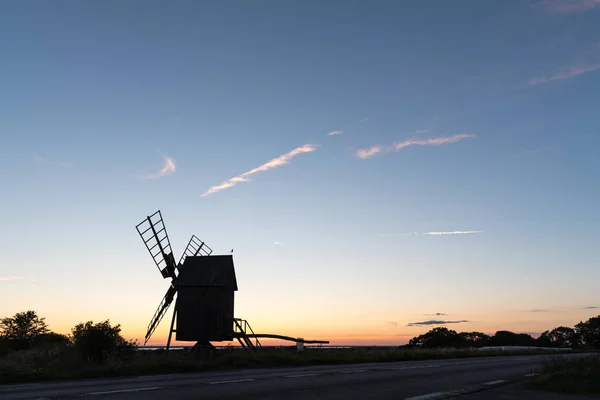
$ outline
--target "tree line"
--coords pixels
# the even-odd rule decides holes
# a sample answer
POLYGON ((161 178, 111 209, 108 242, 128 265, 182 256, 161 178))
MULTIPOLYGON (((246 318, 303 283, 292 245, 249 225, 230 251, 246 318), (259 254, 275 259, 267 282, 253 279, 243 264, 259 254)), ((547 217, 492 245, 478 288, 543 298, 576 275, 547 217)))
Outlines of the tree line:
POLYGON ((410 348, 435 348, 446 347, 461 348, 495 346, 527 346, 550 347, 579 348, 589 348, 600 349, 600 315, 578 323, 573 327, 560 326, 544 332, 537 338, 525 333, 517 333, 501 329, 491 336, 481 332, 459 332, 443 327, 436 327, 424 334, 412 338, 406 346, 410 348))
POLYGON ((92 321, 77 324, 71 331, 71 335, 65 335, 53 332, 49 329, 44 317, 39 317, 35 311, 20 312, 11 317, 0 318, 0 356, 12 351, 35 349, 47 349, 59 345, 72 350, 87 361, 101 363, 110 358, 124 359, 132 355, 137 346, 134 341, 129 341, 122 337, 120 325, 112 326, 109 320, 96 323, 92 321))

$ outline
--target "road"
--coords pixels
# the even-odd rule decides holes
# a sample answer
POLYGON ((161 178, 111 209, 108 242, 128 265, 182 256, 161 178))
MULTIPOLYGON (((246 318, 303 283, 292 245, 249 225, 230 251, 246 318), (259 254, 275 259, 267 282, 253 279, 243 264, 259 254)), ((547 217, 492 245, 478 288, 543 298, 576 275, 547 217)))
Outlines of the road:
POLYGON ((432 399, 448 397, 449 393, 455 394, 466 393, 499 387, 504 384, 524 379, 539 368, 543 356, 505 356, 420 361, 284 368, 195 373, 54 382, 0 386, 0 400, 47 399, 74 399, 82 396, 100 400, 107 399, 123 400, 218 399, 273 400, 277 399, 294 400, 376 399, 380 400, 395 399, 432 399))

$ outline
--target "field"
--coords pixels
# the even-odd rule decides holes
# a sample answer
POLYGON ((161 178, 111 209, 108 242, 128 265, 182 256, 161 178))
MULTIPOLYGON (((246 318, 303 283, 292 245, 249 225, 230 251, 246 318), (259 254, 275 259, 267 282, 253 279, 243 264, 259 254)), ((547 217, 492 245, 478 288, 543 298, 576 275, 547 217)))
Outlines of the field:
POLYGON ((163 350, 137 350, 126 360, 109 360, 102 364, 86 363, 70 346, 60 345, 44 350, 37 349, 12 352, 0 359, 0 384, 19 383, 49 380, 124 376, 154 374, 191 372, 197 371, 295 366, 402 361, 470 357, 497 356, 529 354, 547 354, 549 351, 532 350, 494 351, 443 349, 421 350, 412 350, 400 348, 357 348, 335 349, 307 349, 301 353, 292 348, 263 348, 256 352, 248 352, 235 348, 220 350, 217 356, 210 360, 198 360, 186 350, 172 351, 168 354, 163 350))
POLYGON ((571 360, 558 356, 549 357, 543 364, 541 374, 528 384, 537 389, 556 392, 578 394, 600 394, 600 354, 596 354, 578 359, 571 360))

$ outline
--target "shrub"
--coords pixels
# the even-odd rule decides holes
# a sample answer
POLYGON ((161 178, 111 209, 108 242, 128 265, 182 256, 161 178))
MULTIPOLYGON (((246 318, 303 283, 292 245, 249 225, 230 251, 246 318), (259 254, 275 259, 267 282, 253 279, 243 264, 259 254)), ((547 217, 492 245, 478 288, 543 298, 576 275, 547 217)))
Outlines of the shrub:
POLYGON ((41 334, 34 339, 32 343, 33 348, 39 348, 43 349, 47 348, 51 348, 57 345, 65 345, 70 343, 69 337, 65 335, 52 332, 41 334))
POLYGON ((112 326, 108 320, 94 324, 92 321, 76 325, 72 330, 72 340, 75 348, 78 352, 86 361, 94 363, 103 363, 110 359, 126 360, 132 357, 137 347, 136 343, 132 341, 128 341, 121 336, 121 330, 120 325, 112 326))

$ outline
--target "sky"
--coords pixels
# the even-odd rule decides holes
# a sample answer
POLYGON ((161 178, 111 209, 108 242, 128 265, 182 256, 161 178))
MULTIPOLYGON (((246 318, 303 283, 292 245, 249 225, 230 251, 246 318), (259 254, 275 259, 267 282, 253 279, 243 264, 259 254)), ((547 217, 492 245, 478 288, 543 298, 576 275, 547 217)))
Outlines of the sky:
MULTIPOLYGON (((396 345, 437 326, 490 333, 503 329, 536 334, 560 325, 570 325, 600 314, 599 270, 600 130, 600 0, 482 1, 248 1, 28 1, 0 3, 0 221, 0 317, 33 308, 58 332, 67 333, 77 323, 90 320, 120 324, 126 337, 143 340, 145 329, 169 284, 155 267, 134 226, 160 208, 177 260, 193 233, 219 254, 233 253, 239 289, 236 293, 235 316, 248 320, 255 332, 328 340, 335 344, 396 345)), ((150 344, 165 343, 170 314, 155 332, 150 344)))

